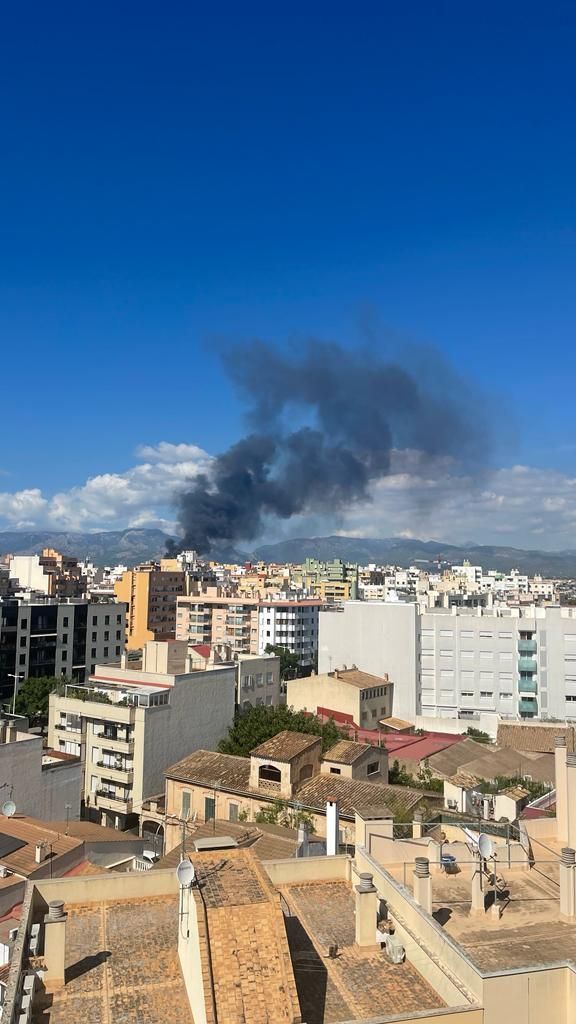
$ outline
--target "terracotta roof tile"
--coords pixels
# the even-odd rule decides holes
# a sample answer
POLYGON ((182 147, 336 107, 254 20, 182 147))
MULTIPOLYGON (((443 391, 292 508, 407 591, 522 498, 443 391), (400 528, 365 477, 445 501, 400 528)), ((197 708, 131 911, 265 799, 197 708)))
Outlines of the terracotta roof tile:
POLYGON ((260 758, 268 758, 275 761, 288 762, 305 751, 310 747, 321 743, 321 737, 314 735, 284 730, 256 747, 251 751, 251 755, 260 758))
POLYGON ((250 759, 243 757, 202 750, 198 750, 166 770, 165 775, 169 778, 173 778, 183 781, 197 782, 204 785, 211 785, 215 780, 223 788, 229 786, 236 790, 248 790, 250 774, 250 759))
POLYGON ((299 802, 309 807, 313 807, 323 811, 327 800, 338 800, 340 807, 340 813, 351 817, 357 809, 359 812, 376 811, 381 815, 388 813, 391 817, 415 807, 426 798, 426 794, 422 791, 403 786, 394 786, 351 779, 336 775, 318 774, 305 782, 299 787, 296 794, 299 802))
POLYGON ((541 724, 535 725, 523 723, 500 723, 498 727, 497 741, 500 746, 509 747, 519 751, 533 751, 543 753, 554 753, 556 735, 565 737, 568 752, 576 751, 576 732, 573 726, 562 723, 546 725, 541 724))
POLYGON ((365 744, 344 740, 340 740, 329 749, 323 756, 323 760, 344 764, 352 764, 359 758, 372 749, 371 744, 365 744))

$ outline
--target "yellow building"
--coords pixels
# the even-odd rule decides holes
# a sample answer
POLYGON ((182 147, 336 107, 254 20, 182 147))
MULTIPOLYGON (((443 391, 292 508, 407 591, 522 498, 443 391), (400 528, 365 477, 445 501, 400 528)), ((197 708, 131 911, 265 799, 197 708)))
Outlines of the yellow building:
POLYGON ((177 561, 172 559, 161 560, 160 565, 156 563, 144 564, 124 573, 122 577, 115 585, 115 593, 118 600, 127 602, 127 649, 141 649, 148 640, 169 640, 175 638, 176 628, 176 613, 177 597, 186 594, 186 574, 179 570, 177 561))

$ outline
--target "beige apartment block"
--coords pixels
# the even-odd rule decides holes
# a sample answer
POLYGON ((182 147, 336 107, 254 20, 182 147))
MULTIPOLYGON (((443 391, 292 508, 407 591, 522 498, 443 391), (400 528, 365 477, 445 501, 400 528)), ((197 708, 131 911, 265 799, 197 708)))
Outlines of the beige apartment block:
POLYGON ((115 583, 115 592, 117 599, 127 603, 127 648, 132 650, 142 648, 147 641, 174 639, 176 634, 176 609, 178 597, 186 593, 186 574, 177 568, 178 564, 176 560, 167 559, 161 561, 159 565, 155 563, 144 564, 124 573, 121 579, 115 583))
POLYGON ((80 751, 83 768, 82 793, 86 816, 103 824, 123 828, 135 823, 143 801, 162 789, 164 769, 177 758, 204 745, 216 747, 233 722, 235 703, 236 677, 233 665, 213 666, 208 671, 193 671, 187 666, 182 643, 151 643, 145 646, 141 662, 128 661, 115 665, 97 665, 85 688, 66 687, 65 696, 51 694, 48 731, 49 743, 57 748, 63 743, 74 742, 80 751))
POLYGON ((295 710, 316 713, 334 712, 358 727, 369 729, 377 729, 381 720, 389 717, 392 713, 393 685, 387 677, 379 677, 360 670, 355 667, 335 670, 327 673, 291 680, 287 682, 287 704, 295 710))
POLYGON ((176 639, 187 640, 191 645, 205 644, 209 645, 224 644, 229 645, 233 652, 258 653, 258 615, 259 597, 248 598, 237 595, 232 596, 222 588, 210 587, 200 594, 179 597, 177 603, 176 630, 176 639))

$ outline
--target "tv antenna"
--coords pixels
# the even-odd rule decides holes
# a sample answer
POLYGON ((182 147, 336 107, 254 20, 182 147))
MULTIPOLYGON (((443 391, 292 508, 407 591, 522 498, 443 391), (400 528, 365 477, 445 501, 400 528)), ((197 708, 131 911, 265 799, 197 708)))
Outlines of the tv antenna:
POLYGON ((176 875, 179 883, 180 891, 180 906, 179 910, 180 930, 183 938, 189 938, 189 911, 184 909, 184 893, 187 892, 187 899, 190 900, 191 891, 196 875, 194 865, 187 857, 180 861, 176 870, 176 875), (182 923, 185 915, 187 919, 186 926, 186 934, 184 934, 182 923))

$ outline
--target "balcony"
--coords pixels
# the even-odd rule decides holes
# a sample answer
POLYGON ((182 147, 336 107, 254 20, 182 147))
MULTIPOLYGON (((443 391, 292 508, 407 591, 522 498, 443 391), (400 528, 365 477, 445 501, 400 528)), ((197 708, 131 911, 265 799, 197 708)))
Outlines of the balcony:
POLYGON ((537 663, 533 658, 520 656, 518 660, 518 669, 521 671, 536 673, 537 669, 537 663))
POLYGON ((62 731, 78 733, 82 732, 80 726, 73 725, 66 723, 58 723, 55 725, 55 729, 62 731))
POLYGON ((523 692, 527 693, 536 694, 538 691, 537 681, 535 677, 531 679, 520 679, 518 682, 518 688, 519 692, 523 692))
POLYGON ((114 791, 102 788, 95 791, 94 795, 96 799, 97 806, 102 809, 106 809, 126 814, 131 813, 132 809, 132 798, 124 799, 116 795, 114 791))
POLYGON ((134 738, 127 739, 123 736, 120 735, 115 739, 103 731, 100 731, 93 734, 101 740, 102 740, 105 746, 113 751, 119 751, 125 753, 133 753, 134 749, 134 738))
POLYGON ((98 770, 97 774, 113 781, 118 781, 127 784, 132 784, 133 780, 134 772, 133 768, 124 768, 107 765, 102 761, 98 761, 96 766, 98 770))
POLYGON ((536 700, 528 700, 520 699, 519 704, 519 712, 522 717, 535 717, 538 713, 538 705, 536 700))
POLYGON ((518 650, 519 654, 531 655, 536 653, 537 647, 536 640, 532 639, 528 640, 523 640, 521 638, 518 642, 518 650))

